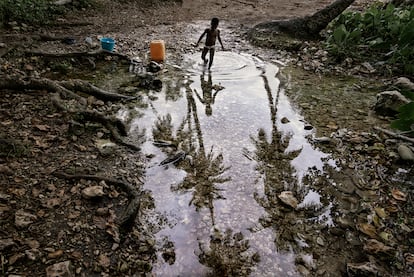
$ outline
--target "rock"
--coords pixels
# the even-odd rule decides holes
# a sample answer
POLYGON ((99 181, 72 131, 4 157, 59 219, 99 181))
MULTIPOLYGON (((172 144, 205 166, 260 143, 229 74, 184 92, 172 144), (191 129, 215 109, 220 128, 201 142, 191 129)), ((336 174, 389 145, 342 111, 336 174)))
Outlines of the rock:
POLYGON ((318 245, 323 246, 325 246, 325 242, 324 242, 323 238, 319 237, 317 237, 316 241, 318 245))
POLYGON ((93 46, 93 39, 90 37, 86 37, 84 41, 86 41, 84 42, 91 46, 93 46))
POLYGON ((374 73, 376 71, 374 67, 369 63, 367 62, 365 62, 361 64, 362 68, 360 70, 361 72, 366 73, 374 73))
POLYGON ((281 119, 281 123, 284 124, 286 124, 290 122, 288 118, 284 117, 281 119))
POLYGON ((100 197, 101 197, 105 194, 102 186, 90 186, 92 187, 88 187, 82 190, 82 196, 87 199, 95 198, 100 197))
POLYGON ((3 251, 15 245, 14 241, 12 241, 14 240, 10 238, 8 239, 0 239, 0 251, 3 251))
POLYGON ((297 208, 298 204, 298 200, 294 197, 292 192, 290 191, 283 191, 278 197, 283 203, 295 209, 297 208))
POLYGON ((377 97, 376 103, 375 103, 373 108, 377 114, 385 116, 394 116, 397 114, 400 107, 410 102, 410 100, 408 99, 398 91, 393 90, 395 91, 385 91, 378 94, 377 97))
POLYGON ((15 223, 16 227, 20 228, 24 228, 28 226, 34 222, 37 218, 35 215, 25 212, 22 210, 17 210, 15 214, 15 223))
POLYGON ((0 167, 0 174, 11 175, 13 174, 13 172, 10 168, 10 167, 1 164, 0 167))
POLYGON ((298 272, 302 275, 300 276, 311 276, 310 272, 307 268, 302 265, 298 265, 297 268, 298 272))
POLYGON ((412 150, 406 145, 404 144, 400 144, 398 147, 398 153, 401 159, 407 161, 413 162, 414 160, 414 154, 412 150))
POLYGON ((401 77, 396 80, 395 85, 399 87, 399 88, 406 89, 414 91, 414 83, 409 80, 409 79, 405 77, 401 77))
POLYGON ((317 138, 313 138, 313 141, 317 143, 329 143, 331 142, 331 138, 327 137, 315 137, 317 138))
POLYGON ((96 144, 99 151, 101 155, 105 156, 109 156, 115 153, 117 146, 116 144, 107 140, 98 140, 96 144))
POLYGON ((158 63, 154 61, 152 61, 148 64, 147 69, 147 71, 150 72, 155 73, 161 70, 161 65, 158 63))
POLYGON ((26 258, 32 261, 35 261, 39 259, 41 255, 41 252, 37 249, 32 249, 28 250, 25 250, 25 254, 26 258))
POLYGON ((57 263, 50 266, 46 268, 46 277, 71 277, 75 275, 70 270, 71 265, 70 261, 66 261, 58 263, 57 263))

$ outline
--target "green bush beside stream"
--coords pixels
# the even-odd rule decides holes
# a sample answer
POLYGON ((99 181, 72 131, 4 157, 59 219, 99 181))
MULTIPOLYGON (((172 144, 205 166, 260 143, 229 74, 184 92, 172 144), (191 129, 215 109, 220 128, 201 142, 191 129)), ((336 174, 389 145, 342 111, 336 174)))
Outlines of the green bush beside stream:
MULTIPOLYGON (((401 75, 413 76, 414 72, 414 6, 410 5, 401 7, 397 7, 392 4, 384 6, 378 3, 373 5, 363 13, 357 12, 346 12, 339 16, 335 21, 331 23, 331 31, 326 41, 326 46, 331 55, 340 61, 348 57, 357 60, 369 61, 385 73, 389 73, 392 75, 401 75)), ((414 118, 414 103, 412 102, 402 107, 397 119, 390 125, 397 129, 413 134, 414 118)), ((404 95, 414 101, 414 97, 413 92, 402 91, 404 95)))
POLYGON ((392 3, 384 7, 380 4, 374 4, 363 13, 357 12, 346 12, 339 16, 331 25, 331 32, 326 42, 326 46, 330 54, 341 60, 348 57, 367 60, 375 63, 391 73, 406 74, 414 74, 414 6, 395 7, 392 3))

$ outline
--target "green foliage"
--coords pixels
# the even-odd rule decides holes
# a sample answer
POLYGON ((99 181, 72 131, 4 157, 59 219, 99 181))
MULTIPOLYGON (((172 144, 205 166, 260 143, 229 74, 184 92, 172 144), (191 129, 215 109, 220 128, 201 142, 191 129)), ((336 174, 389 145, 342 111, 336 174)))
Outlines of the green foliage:
POLYGON ((402 94, 413 101, 407 104, 402 106, 399 110, 398 119, 393 121, 391 124, 391 127, 403 131, 412 132, 410 133, 414 135, 414 91, 402 91, 402 94))
POLYGON ((0 3, 0 19, 2 23, 7 23, 13 21, 21 22, 31 24, 43 24, 49 21, 54 19, 57 15, 62 13, 62 8, 52 4, 50 0, 2 0, 0 3))
POLYGON ((51 70, 57 72, 59 72, 61 74, 66 74, 70 72, 72 70, 72 66, 70 62, 66 61, 61 61, 63 62, 55 62, 50 65, 51 70))
POLYGON ((398 115, 399 119, 395 120, 391 123, 391 127, 397 129, 404 131, 409 131, 414 132, 414 102, 411 102, 401 107, 398 115))
POLYGON ((330 35, 326 41, 326 46, 329 52, 334 56, 340 59, 347 57, 379 61, 383 61, 402 73, 410 74, 414 73, 414 7, 396 7, 392 4, 388 4, 385 8, 377 4, 372 6, 363 13, 355 12, 349 12, 341 14, 331 25, 332 30, 330 35))

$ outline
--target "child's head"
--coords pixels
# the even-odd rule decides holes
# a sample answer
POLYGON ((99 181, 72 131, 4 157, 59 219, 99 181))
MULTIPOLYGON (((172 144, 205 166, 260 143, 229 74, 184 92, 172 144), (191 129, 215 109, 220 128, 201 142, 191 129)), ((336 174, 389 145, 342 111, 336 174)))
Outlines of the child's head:
POLYGON ((211 26, 215 28, 217 28, 217 27, 219 24, 219 19, 215 17, 216 18, 212 18, 211 22, 211 26))

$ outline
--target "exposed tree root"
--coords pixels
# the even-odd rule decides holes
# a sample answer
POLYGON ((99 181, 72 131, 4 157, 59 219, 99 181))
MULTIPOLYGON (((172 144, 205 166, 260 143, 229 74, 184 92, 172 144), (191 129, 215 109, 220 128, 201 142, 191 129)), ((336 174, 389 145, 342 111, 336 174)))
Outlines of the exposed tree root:
POLYGON ((62 81, 57 82, 64 87, 70 90, 75 91, 80 91, 104 101, 110 101, 131 100, 136 99, 136 97, 123 95, 122 94, 112 93, 101 89, 89 83, 82 80, 78 80, 74 79, 76 80, 62 81))
POLYGON ((295 18, 287 20, 280 20, 261 23, 254 26, 249 35, 253 39, 262 35, 274 36, 277 35, 284 34, 294 38, 303 39, 312 39, 319 38, 319 33, 328 26, 328 24, 340 14, 356 0, 336 0, 328 6, 310 16, 306 16, 301 18, 295 18))
POLYGON ((54 93, 52 97, 52 103, 61 110, 75 116, 81 116, 83 120, 101 123, 104 126, 110 131, 113 138, 119 144, 127 147, 135 151, 139 151, 141 147, 125 142, 121 136, 127 136, 127 129, 124 123, 120 120, 112 116, 107 116, 95 110, 88 110, 86 107, 86 99, 83 97, 75 93, 74 91, 80 91, 87 94, 95 96, 97 98, 108 101, 109 100, 113 101, 134 99, 134 97, 126 96, 119 94, 107 92, 88 83, 81 80, 61 81, 55 81, 44 78, 31 78, 27 79, 4 77, 6 78, 0 79, 0 90, 5 89, 18 91, 37 90, 46 90, 54 93), (77 100, 79 104, 70 106, 65 104, 61 98, 62 95, 65 98, 77 100))
POLYGON ((65 98, 70 98, 78 100, 82 105, 86 104, 86 99, 80 96, 68 89, 60 85, 59 83, 49 79, 41 78, 43 79, 29 78, 30 79, 12 78, 7 76, 0 79, 0 89, 5 89, 18 91, 27 90, 46 90, 57 93, 65 98))
POLYGON ((103 176, 92 175, 74 174, 69 174, 62 172, 55 172, 54 175, 59 178, 70 180, 79 180, 81 179, 97 181, 105 181, 108 185, 112 185, 120 188, 127 193, 129 199, 129 203, 127 207, 123 212, 118 218, 117 223, 120 227, 124 228, 129 228, 132 223, 134 222, 139 210, 140 202, 140 194, 135 187, 128 183, 115 179, 108 178, 103 176))
POLYGON ((133 144, 128 143, 123 140, 122 136, 127 136, 127 129, 124 123, 120 120, 116 118, 111 116, 107 116, 97 111, 93 110, 77 110, 73 111, 66 107, 61 99, 60 100, 59 94, 54 94, 52 97, 52 103, 58 108, 73 115, 80 116, 84 122, 88 121, 101 123, 103 126, 109 130, 114 140, 119 144, 127 147, 135 151, 139 151, 140 147, 133 144))

